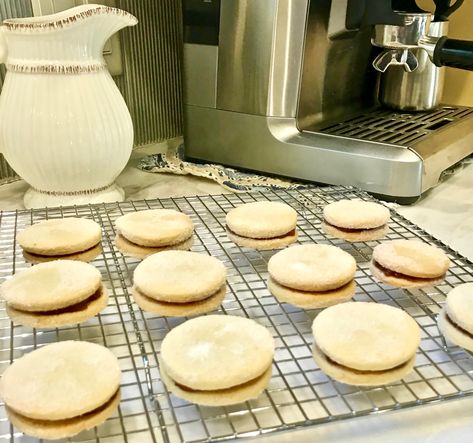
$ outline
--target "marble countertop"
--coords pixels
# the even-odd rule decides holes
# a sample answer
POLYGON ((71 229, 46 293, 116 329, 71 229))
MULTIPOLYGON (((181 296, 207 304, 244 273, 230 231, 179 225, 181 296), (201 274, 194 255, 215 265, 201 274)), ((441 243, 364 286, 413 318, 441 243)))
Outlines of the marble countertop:
MULTIPOLYGON (((470 441, 473 437, 473 422, 471 418, 473 407, 473 399, 464 399, 387 414, 377 414, 369 417, 343 421, 272 436, 258 438, 258 443, 262 443, 267 441, 309 443, 316 441, 327 443, 336 442, 366 443, 377 442, 390 443, 399 442, 450 443, 470 441)), ((398 212, 469 259, 473 261, 473 162, 465 165, 444 180, 412 206, 397 206, 398 212)), ((136 166, 142 156, 148 153, 160 151, 164 153, 168 145, 162 144, 135 151, 127 167, 116 182, 125 189, 127 200, 134 200, 229 192, 217 184, 208 180, 189 176, 177 176, 165 174, 152 174, 138 170, 136 166)), ((27 188, 26 182, 20 180, 0 187, 0 208, 4 210, 23 209, 22 196, 27 188)))
POLYGON ((462 167, 424 195, 416 204, 409 206, 402 206, 396 207, 399 213, 431 234, 461 254, 473 261, 473 161, 462 167))

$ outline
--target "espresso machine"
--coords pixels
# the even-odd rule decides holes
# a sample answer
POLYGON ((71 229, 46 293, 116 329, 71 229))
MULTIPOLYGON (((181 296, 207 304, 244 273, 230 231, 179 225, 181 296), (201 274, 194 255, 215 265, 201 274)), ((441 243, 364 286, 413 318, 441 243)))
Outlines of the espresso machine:
MULTIPOLYGON (((419 90, 431 91, 436 88, 428 82, 439 81, 444 65, 473 70, 473 43, 430 34, 434 16, 419 9, 413 0, 183 0, 184 54, 185 148, 188 159, 218 163, 239 168, 327 184, 353 185, 374 194, 405 202, 413 201, 438 182, 442 172, 473 152, 473 109, 457 106, 433 105, 434 109, 390 109, 380 98, 380 91, 397 91, 396 79, 404 77, 419 90), (437 74, 432 76, 405 77, 427 67, 437 74), (387 76, 382 90, 383 78, 396 69, 408 74, 387 76)), ((405 88, 404 99, 419 95, 405 88)))

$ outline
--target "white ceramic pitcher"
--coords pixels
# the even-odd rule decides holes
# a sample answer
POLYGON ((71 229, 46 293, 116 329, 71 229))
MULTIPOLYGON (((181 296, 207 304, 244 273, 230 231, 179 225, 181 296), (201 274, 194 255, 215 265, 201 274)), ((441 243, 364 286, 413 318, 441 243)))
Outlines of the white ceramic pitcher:
POLYGON ((11 166, 31 187, 25 194, 24 203, 27 208, 123 200, 125 194, 114 182, 130 158, 133 142, 133 128, 131 118, 125 102, 107 69, 102 53, 106 40, 119 29, 137 24, 137 19, 125 11, 100 5, 84 5, 49 16, 5 20, 0 28, 0 63, 6 63, 7 73, 0 98, 0 149, 11 166))

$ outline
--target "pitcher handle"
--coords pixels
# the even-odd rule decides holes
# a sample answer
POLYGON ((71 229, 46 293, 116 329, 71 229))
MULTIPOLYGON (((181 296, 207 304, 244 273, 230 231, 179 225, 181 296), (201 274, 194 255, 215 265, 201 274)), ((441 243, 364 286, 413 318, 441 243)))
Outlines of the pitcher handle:
POLYGON ((0 26, 0 64, 4 63, 6 62, 8 53, 6 40, 3 29, 4 29, 3 26, 0 26))

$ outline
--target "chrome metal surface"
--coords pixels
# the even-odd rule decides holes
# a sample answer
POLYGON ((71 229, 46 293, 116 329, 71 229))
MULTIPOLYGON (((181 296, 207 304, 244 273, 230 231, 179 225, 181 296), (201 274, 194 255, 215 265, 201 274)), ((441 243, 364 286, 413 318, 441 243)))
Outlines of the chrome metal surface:
POLYGON ((404 147, 381 142, 367 141, 315 132, 299 131, 294 119, 270 118, 198 107, 186 106, 186 155, 192 158, 221 163, 252 170, 263 171, 270 173, 323 183, 353 185, 374 193, 408 197, 420 195, 422 188, 423 165, 418 155, 404 147))
MULTIPOLYGON (((442 129, 435 131, 428 137, 423 138, 415 142, 412 149, 423 159, 425 173, 423 179, 423 188, 428 189, 436 185, 445 169, 447 163, 453 165, 471 154, 473 150, 473 110, 469 108, 463 111, 467 113, 464 118, 459 119, 452 123, 451 132, 446 126, 442 129)), ((442 125, 446 121, 439 120, 437 124, 442 125)))
POLYGON ((414 13, 396 12, 403 18, 404 24, 400 26, 394 25, 375 25, 372 41, 373 45, 383 48, 395 49, 416 48, 421 37, 428 34, 430 23, 432 19, 432 14, 428 13, 414 13))
MULTIPOLYGON (((419 47, 423 49, 429 56, 430 60, 432 60, 434 55, 436 45, 437 45, 439 38, 440 37, 433 37, 434 33, 433 32, 431 36, 424 36, 420 39, 419 43, 419 47)), ((448 22, 439 22, 437 23, 442 23, 446 25, 448 28, 448 22)), ((443 34, 441 35, 447 35, 445 34, 447 33, 443 34)))
POLYGON ((373 106, 376 100, 377 73, 371 67, 371 63, 375 50, 370 43, 371 29, 367 27, 356 32, 343 32, 342 23, 345 19, 346 13, 346 2, 341 0, 327 1, 316 1, 312 0, 309 7, 307 27, 305 31, 305 40, 302 76, 299 81, 300 89, 298 94, 299 104, 297 112, 297 125, 300 130, 306 130, 321 122, 334 122, 373 106))
POLYGON ((444 106, 433 112, 403 113, 380 109, 343 121, 331 126, 322 127, 318 130, 324 133, 363 140, 386 142, 401 146, 409 147, 443 129, 449 128, 465 119, 467 124, 472 124, 473 114, 473 108, 444 106))
MULTIPOLYGON (((79 325, 40 331, 12 324, 0 305, 0 367, 2 372, 13 361, 34 349, 56 341, 79 339, 105 345, 117 356, 123 373, 121 390, 122 398, 119 409, 105 424, 77 436, 72 441, 101 443, 130 442, 199 442, 222 441, 243 437, 255 437, 283 430, 289 430, 473 395, 473 357, 461 348, 446 345, 436 326, 436 315, 441 309, 447 294, 455 285, 473 280, 473 264, 394 212, 391 213, 389 239, 419 239, 444 249, 452 262, 444 281, 439 286, 422 289, 404 290, 377 283, 369 271, 372 250, 379 242, 348 243, 324 235, 321 226, 323 206, 336 200, 357 198, 372 200, 368 195, 354 189, 331 187, 260 193, 232 194, 62 208, 0 213, 0 280, 28 267, 15 240, 16 233, 32 223, 46 219, 76 216, 94 219, 103 226, 102 255, 92 263, 100 270, 110 294, 109 304, 101 314, 79 325), (207 408, 188 403, 169 393, 160 380, 158 358, 161 342, 167 332, 186 319, 166 318, 142 312, 130 296, 133 270, 140 261, 124 257, 114 249, 115 221, 120 215, 138 210, 163 207, 182 211, 191 217, 195 226, 193 251, 218 257, 227 267, 228 293, 218 313, 249 317, 267 327, 275 338, 276 348, 272 378, 268 388, 258 399, 231 407, 207 408), (274 251, 261 252, 237 246, 226 237, 224 216, 233 207, 256 200, 283 201, 298 211, 299 243, 318 242, 341 247, 357 260, 355 300, 388 304, 405 310, 417 321, 422 330, 422 339, 413 372, 399 382, 376 388, 358 388, 333 381, 318 368, 312 357, 311 323, 319 310, 304 311, 293 306, 277 302, 266 287, 267 264, 274 251)), ((34 442, 10 426, 2 404, 0 410, 0 438, 13 443, 34 442)))
POLYGON ((244 112, 250 114, 265 115, 267 111, 269 81, 272 46, 273 29, 277 10, 277 0, 227 0, 221 2, 217 86, 217 108, 238 112, 244 112))
MULTIPOLYGON (((216 109, 212 105, 211 90, 201 106, 187 102, 184 111, 186 155, 190 158, 323 183, 357 186, 370 192, 395 197, 416 197, 437 183, 439 169, 446 169, 473 151, 473 131, 464 129, 473 124, 472 115, 463 124, 440 122, 438 131, 428 130, 426 135, 418 131, 381 133, 379 139, 372 139, 378 131, 374 128, 359 127, 357 133, 368 135, 358 137, 320 132, 321 128, 337 127, 379 108, 378 95, 378 73, 371 66, 374 55, 381 51, 371 44, 372 30, 368 27, 353 31, 345 30, 347 0, 226 0, 221 2, 220 30, 219 35, 216 109), (423 136, 443 154, 436 156, 429 155, 425 144, 419 154, 415 145, 423 136)), ((393 60, 413 70, 418 62, 406 44, 416 46, 431 18, 431 14, 402 14, 406 26, 384 26, 378 29, 378 41, 397 52, 393 60)), ((200 73, 201 67, 188 64, 184 67, 200 73)), ((392 54, 387 54, 384 66, 392 62, 392 54)), ((342 130, 350 131, 349 125, 342 130)))
POLYGON ((305 41, 304 37, 307 24, 307 13, 309 5, 309 0, 294 0, 284 1, 278 0, 277 11, 273 36, 273 49, 270 68, 268 102, 266 115, 273 117, 296 117, 302 69, 303 53, 305 41))
POLYGON ((185 43, 183 51, 184 63, 185 68, 183 72, 184 81, 183 85, 184 101, 188 104, 212 108, 216 108, 217 96, 217 76, 218 54, 218 47, 210 45, 201 45, 185 43))
MULTIPOLYGON (((445 68, 440 68, 436 66, 430 60, 428 52, 419 48, 411 50, 417 59, 419 64, 418 68, 414 72, 408 73, 398 66, 391 66, 381 77, 379 95, 379 99, 382 104, 391 108, 409 111, 422 111, 434 109, 439 106, 443 92, 445 77, 445 68)), ((448 34, 448 22, 431 22, 429 29, 429 34, 431 41, 440 37, 448 34)))
POLYGON ((225 0, 221 4, 218 62, 217 91, 217 108, 226 110, 251 114, 285 117, 294 117, 296 112, 298 85, 302 63, 302 52, 304 44, 304 33, 306 22, 306 12, 308 0, 225 0))
POLYGON ((348 0, 332 0, 330 9, 328 25, 327 33, 330 38, 336 38, 342 36, 348 32, 346 25, 348 2, 348 0))
POLYGON ((345 137, 359 138, 405 146, 415 153, 422 159, 423 166, 422 179, 422 192, 436 185, 444 171, 472 153, 473 149, 473 108, 443 106, 432 112, 403 113, 384 110, 375 111, 320 130, 323 132, 345 137))
POLYGON ((396 197, 407 197, 418 196, 437 183, 439 169, 444 170, 473 152, 473 110, 469 108, 447 107, 428 113, 404 114, 383 110, 366 113, 330 126, 315 127, 313 131, 299 131, 293 119, 276 119, 190 106, 185 106, 186 118, 186 155, 193 158, 322 183, 352 185, 373 193, 396 197), (430 150, 443 152, 435 157, 435 165, 430 164, 434 157, 427 155, 430 150), (422 141, 422 154, 418 153, 416 147, 422 141))
POLYGON ((397 67, 402 68, 404 72, 410 73, 414 71, 418 68, 419 64, 418 60, 416 56, 411 49, 392 49, 390 50, 386 50, 381 53, 377 56, 373 62, 373 67, 378 71, 382 73, 386 72, 388 68, 393 67, 397 67))

